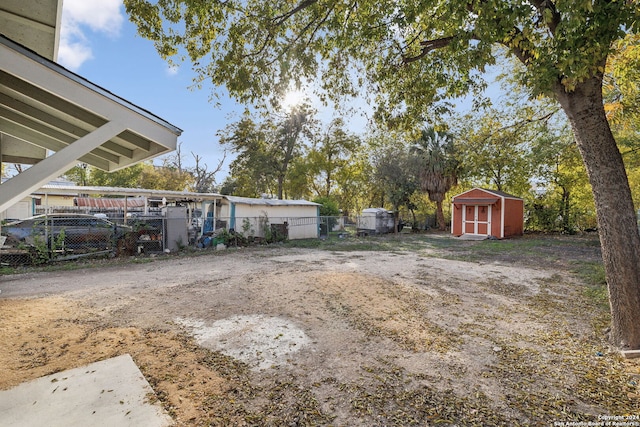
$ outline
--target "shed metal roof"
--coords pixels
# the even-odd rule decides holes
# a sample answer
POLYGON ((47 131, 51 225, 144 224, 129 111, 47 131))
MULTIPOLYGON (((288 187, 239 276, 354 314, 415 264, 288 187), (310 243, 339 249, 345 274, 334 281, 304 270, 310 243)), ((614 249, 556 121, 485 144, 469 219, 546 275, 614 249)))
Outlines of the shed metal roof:
POLYGON ((480 189, 480 190, 497 195, 497 196, 505 198, 518 199, 522 200, 521 198, 508 193, 502 191, 489 189, 481 188, 480 189))
POLYGON ((258 198, 251 198, 232 196, 225 195, 224 198, 233 203, 239 203, 251 205, 281 206, 320 206, 320 204, 304 200, 287 200, 258 198))
POLYGON ((386 209, 382 208, 366 208, 361 212, 366 213, 392 213, 392 212, 386 209))

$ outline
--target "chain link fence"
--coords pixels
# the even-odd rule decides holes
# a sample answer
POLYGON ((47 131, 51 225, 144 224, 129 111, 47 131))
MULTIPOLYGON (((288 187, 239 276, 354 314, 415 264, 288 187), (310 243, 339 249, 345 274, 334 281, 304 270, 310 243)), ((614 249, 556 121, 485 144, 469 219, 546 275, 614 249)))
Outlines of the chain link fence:
POLYGON ((301 239, 313 239, 342 238, 389 233, 393 232, 393 220, 387 218, 383 220, 360 217, 331 216, 297 217, 223 217, 213 218, 168 218, 158 213, 148 214, 134 212, 125 216, 123 211, 112 210, 95 213, 79 213, 73 208, 66 212, 46 213, 32 218, 2 224, 0 232, 0 266, 31 265, 96 256, 109 257, 148 255, 174 251, 190 247, 203 249, 223 246, 241 246, 301 239))
POLYGON ((109 217, 105 214, 54 213, 39 215, 23 220, 2 224, 0 232, 0 266, 9 266, 41 264, 50 262, 74 259, 91 256, 103 256, 114 257, 156 252, 161 253, 165 250, 163 236, 165 229, 165 218, 156 216, 128 218, 122 217, 109 217))

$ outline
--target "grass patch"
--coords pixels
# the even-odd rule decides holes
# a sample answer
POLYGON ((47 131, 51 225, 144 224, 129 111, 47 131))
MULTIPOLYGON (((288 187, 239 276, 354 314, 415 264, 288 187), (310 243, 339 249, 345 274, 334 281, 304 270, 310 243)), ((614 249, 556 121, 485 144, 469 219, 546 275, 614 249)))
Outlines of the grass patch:
POLYGON ((591 286, 598 287, 606 287, 606 279, 605 274, 604 267, 601 263, 593 262, 589 263, 585 262, 578 265, 574 272, 587 284, 591 286))
POLYGON ((407 239, 405 234, 401 234, 397 236, 393 235, 360 237, 352 236, 340 237, 331 235, 324 239, 314 239, 294 240, 288 241, 283 245, 288 248, 299 248, 316 249, 334 251, 344 251, 348 252, 353 251, 400 251, 417 250, 425 246, 416 240, 411 238, 407 239))
MULTIPOLYGON (((493 262, 541 268, 552 263, 557 267, 560 260, 568 270, 575 269, 576 262, 580 264, 580 276, 590 284, 604 283, 601 267, 590 267, 589 263, 597 265, 599 260, 599 241, 597 236, 572 236, 533 234, 511 239, 472 241, 460 240, 445 232, 410 233, 404 232, 396 234, 376 235, 359 237, 352 233, 331 233, 325 238, 294 240, 261 246, 250 246, 244 249, 268 253, 269 249, 278 248, 290 248, 323 250, 335 252, 382 251, 399 254, 413 252, 422 256, 473 262, 493 262)), ((0 274, 13 274, 32 271, 54 271, 110 265, 120 265, 156 262, 176 257, 219 256, 233 256, 231 251, 201 250, 189 248, 169 256, 137 257, 127 257, 100 259, 84 259, 43 266, 1 266, 0 274)))
POLYGON ((583 290, 583 294, 590 300, 599 307, 604 310, 609 309, 609 299, 608 290, 606 285, 600 285, 598 286, 588 286, 583 290))
POLYGON ((601 262, 579 262, 573 271, 586 285, 582 292, 584 296, 588 298, 592 302, 599 307, 605 310, 609 309, 609 298, 604 267, 601 262))
POLYGON ((0 275, 16 274, 20 272, 20 271, 17 267, 1 266, 0 267, 0 275))

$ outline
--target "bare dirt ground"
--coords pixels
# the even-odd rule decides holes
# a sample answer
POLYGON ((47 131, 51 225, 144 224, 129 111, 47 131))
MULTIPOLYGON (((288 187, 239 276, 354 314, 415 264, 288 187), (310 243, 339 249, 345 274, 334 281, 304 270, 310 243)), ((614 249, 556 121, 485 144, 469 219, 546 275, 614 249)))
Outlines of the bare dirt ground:
POLYGON ((515 242, 461 242, 436 245, 432 237, 410 236, 411 248, 397 244, 386 250, 352 251, 274 247, 225 250, 198 256, 162 257, 145 262, 107 263, 99 267, 0 276, 0 390, 31 379, 127 353, 131 355, 178 426, 231 425, 423 426, 428 425, 552 425, 556 422, 603 420, 602 416, 640 416, 640 364, 622 359, 606 342, 607 309, 585 293, 587 286, 572 272, 576 263, 598 263, 599 252, 592 242, 514 247, 514 252, 484 253, 488 245, 511 245, 515 242))

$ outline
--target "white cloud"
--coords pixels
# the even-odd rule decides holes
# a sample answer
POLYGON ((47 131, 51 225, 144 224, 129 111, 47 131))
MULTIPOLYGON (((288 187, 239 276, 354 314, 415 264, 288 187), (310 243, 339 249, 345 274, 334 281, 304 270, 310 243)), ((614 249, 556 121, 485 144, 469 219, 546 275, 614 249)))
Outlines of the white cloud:
POLYGON ((58 62, 65 67, 72 70, 78 70, 83 63, 93 57, 91 49, 86 40, 79 42, 72 42, 69 40, 61 37, 61 41, 58 53, 58 62))
POLYGON ((91 59, 93 55, 90 42, 86 35, 86 30, 104 34, 110 37, 117 37, 120 33, 124 19, 122 8, 122 0, 64 0, 63 5, 58 62, 64 66, 76 71, 87 60, 91 59))

